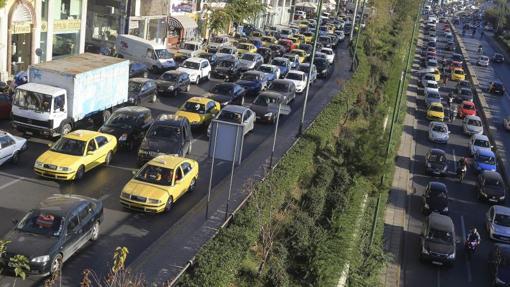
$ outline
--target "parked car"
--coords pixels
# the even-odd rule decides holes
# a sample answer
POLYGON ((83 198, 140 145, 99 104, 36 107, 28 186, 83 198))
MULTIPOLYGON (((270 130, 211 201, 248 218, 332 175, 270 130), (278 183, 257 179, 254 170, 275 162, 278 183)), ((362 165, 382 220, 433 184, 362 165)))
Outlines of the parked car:
POLYGON ((485 200, 489 202, 494 203, 504 202, 506 197, 506 190, 505 185, 503 179, 499 173, 495 171, 486 170, 481 172, 478 176, 477 180, 478 200, 485 200))
POLYGON ((243 42, 244 43, 239 43, 237 46, 239 56, 245 53, 256 53, 257 49, 256 46, 251 43, 243 42))
POLYGON ((484 149, 488 149, 491 150, 493 146, 491 144, 487 136, 482 134, 476 134, 472 135, 468 144, 469 151, 471 155, 475 154, 478 150, 484 149))
MULTIPOLYGON (((238 124, 242 125, 243 129, 243 136, 252 131, 253 131, 255 122, 256 115, 255 112, 246 107, 237 105, 226 105, 220 112, 216 117, 216 120, 238 124)), ((209 125, 207 134, 210 138, 212 129, 212 125, 209 125)))
POLYGON ((215 53, 222 47, 227 45, 229 41, 229 37, 227 36, 216 36, 211 38, 207 46, 207 51, 210 53, 215 53))
POLYGON ((243 72, 251 70, 255 70, 264 63, 264 59, 263 58, 260 54, 254 53, 244 53, 239 59, 241 72, 243 72))
POLYGON ((500 95, 504 95, 505 93, 505 88, 501 81, 491 81, 488 88, 488 92, 494 94, 500 95))
POLYGON ((196 188, 196 184, 199 174, 199 163, 192 159, 171 155, 160 155, 146 163, 123 188, 120 197, 120 202, 124 207, 139 211, 154 213, 169 212, 173 207, 175 202, 181 198, 186 192, 191 192, 196 188))
POLYGON ((446 144, 448 142, 449 138, 450 131, 449 130, 447 124, 441 122, 433 121, 429 123, 428 136, 429 140, 433 142, 442 143, 446 144))
POLYGON ((433 212, 425 220, 421 234, 420 239, 421 244, 420 245, 421 250, 420 253, 420 260, 431 262, 436 265, 451 265, 454 263, 456 256, 456 237, 454 225, 452 220, 450 217, 433 212))
MULTIPOLYGON (((499 205, 492 205, 489 209, 486 214, 486 229, 490 239, 506 243, 510 243, 510 208, 505 206, 499 205)), ((510 255, 509 258, 510 261, 510 255)))
POLYGON ((291 69, 296 69, 300 65, 299 60, 299 56, 295 54, 289 53, 287 53, 283 55, 283 57, 288 59, 289 60, 291 69))
POLYGON ((480 173, 484 171, 497 171, 496 156, 491 150, 479 150, 477 151, 476 151, 473 157, 473 168, 474 168, 476 172, 480 173))
POLYGON ((427 153, 425 157, 426 162, 425 163, 427 172, 432 174, 433 175, 437 175, 442 176, 447 174, 448 172, 448 162, 445 151, 444 150, 433 148, 435 149, 430 149, 427 153))
POLYGON ((287 48, 284 46, 277 44, 273 44, 275 45, 270 45, 269 47, 273 52, 274 57, 281 57, 287 52, 287 48))
POLYGON ((240 78, 236 83, 240 85, 246 89, 247 96, 255 96, 261 91, 265 89, 268 85, 268 79, 264 72, 256 71, 249 71, 242 74, 240 78))
POLYGON ((148 69, 146 65, 142 63, 132 62, 130 62, 129 67, 129 78, 138 77, 145 77, 145 79, 148 75, 148 69))
POLYGON ((128 98, 130 103, 137 105, 141 104, 143 102, 155 102, 157 98, 157 86, 155 81, 151 79, 145 78, 130 78, 128 86, 128 98))
POLYGON ((181 93, 186 93, 190 91, 191 87, 191 81, 188 73, 178 70, 173 71, 168 71, 162 74, 156 81, 157 87, 157 91, 159 95, 171 95, 175 96, 181 93))
POLYGON ((466 116, 463 120, 463 132, 468 135, 470 136, 476 134, 483 134, 483 126, 481 120, 478 116, 466 116))
POLYGON ((216 78, 223 78, 227 80, 233 81, 237 80, 240 76, 241 72, 240 69, 241 65, 238 59, 236 58, 230 58, 224 57, 218 61, 218 64, 214 68, 212 72, 213 76, 216 78))
POLYGON ((287 105, 294 99, 289 99, 285 98, 282 94, 270 91, 266 91, 259 94, 254 100, 250 106, 250 109, 256 113, 256 117, 257 121, 260 121, 270 123, 276 123, 277 113, 270 110, 270 104, 278 105, 279 104, 287 105))
POLYGON ((441 214, 448 214, 448 191, 446 185, 439 182, 433 181, 428 183, 425 191, 423 195, 423 213, 426 215, 430 215, 433 211, 441 214))
POLYGON ((0 165, 4 164, 5 162, 9 161, 13 163, 18 163, 20 158, 21 153, 27 150, 27 140, 21 137, 15 136, 5 131, 0 130, 0 165))
POLYGON ((151 110, 145 107, 135 106, 121 108, 112 113, 112 114, 104 124, 99 128, 99 132, 109 134, 116 137, 119 147, 127 149, 131 151, 140 144, 147 130, 153 122, 153 118, 151 112, 151 110))
POLYGON ((189 58, 183 62, 181 66, 176 71, 184 72, 188 74, 191 82, 197 84, 197 86, 202 79, 210 79, 211 67, 207 59, 197 58, 189 58))
POLYGON ((49 149, 37 158, 34 164, 34 171, 38 176, 60 180, 80 180, 86 172, 101 164, 108 165, 117 149, 117 140, 115 136, 99 132, 84 130, 76 130, 65 135, 58 139, 49 149))
POLYGON ((243 105, 246 94, 246 90, 238 84, 234 83, 220 83, 213 86, 209 92, 212 94, 208 97, 220 103, 222 107, 228 105, 234 104, 239 105, 243 105))
POLYGON ((207 59, 212 67, 214 68, 216 65, 218 61, 218 58, 216 54, 215 53, 207 52, 201 52, 196 56, 199 58, 207 59))
POLYGON ((102 201, 83 196, 68 194, 54 194, 41 202, 38 208, 30 210, 20 221, 16 221, 16 225, 3 239, 7 241, 5 252, 1 258, 7 270, 14 272, 14 268, 9 265, 10 259, 17 255, 26 256, 28 268, 26 275, 46 276, 58 273, 62 269, 63 263, 69 259, 90 241, 95 241, 99 238, 100 230, 100 225, 103 221, 103 206, 102 201))

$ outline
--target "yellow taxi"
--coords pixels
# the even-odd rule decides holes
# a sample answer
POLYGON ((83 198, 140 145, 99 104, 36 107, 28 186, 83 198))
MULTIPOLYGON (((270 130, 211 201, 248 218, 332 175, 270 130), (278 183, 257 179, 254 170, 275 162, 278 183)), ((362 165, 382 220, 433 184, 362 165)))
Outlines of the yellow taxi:
POLYGON ((461 81, 465 80, 465 74, 462 68, 457 68, 453 70, 451 74, 451 80, 456 81, 461 81))
POLYGON ((217 113, 220 111, 221 107, 220 103, 208 98, 202 97, 192 97, 186 101, 183 105, 176 113, 176 115, 182 117, 187 118, 190 123, 192 127, 207 126, 217 113))
POLYGON ((237 46, 239 56, 245 53, 256 53, 257 49, 252 43, 248 43, 244 42, 242 43, 238 43, 237 46))
POLYGON ((94 131, 84 130, 76 130, 62 137, 52 145, 50 149, 38 157, 34 164, 34 170, 37 175, 44 177, 61 180, 79 180, 83 177, 84 173, 101 164, 109 164, 114 153, 117 147, 117 140, 115 136, 94 131))
POLYGON ((273 44, 275 44, 277 43, 277 39, 275 37, 271 36, 265 36, 260 38, 264 47, 268 47, 273 44))
POLYGON ((299 46, 301 43, 301 39, 300 41, 299 37, 295 36, 291 36, 287 38, 292 41, 296 46, 299 46))
POLYGON ((427 119, 435 121, 444 121, 445 114, 443 105, 442 104, 442 103, 437 102, 433 102, 427 109, 427 119))
POLYGON ((167 212, 171 210, 174 204, 182 195, 195 189, 199 171, 199 165, 195 160, 171 155, 161 155, 147 162, 123 188, 120 197, 120 203, 124 206, 130 209, 154 213, 167 212))
POLYGON ((303 32, 304 38, 304 42, 308 44, 312 43, 314 35, 312 32, 305 32, 304 34, 303 32))
POLYGON ((432 71, 426 73, 430 73, 433 74, 436 82, 440 82, 441 78, 441 74, 439 70, 440 69, 434 68, 434 70, 430 70, 432 71))
POLYGON ((305 51, 301 49, 294 49, 290 51, 291 54, 295 54, 299 57, 298 58, 299 63, 303 63, 304 62, 307 55, 306 56, 306 51, 305 51))
POLYGON ((299 38, 300 42, 300 43, 304 43, 305 37, 303 34, 295 34, 294 36, 298 38, 299 38))

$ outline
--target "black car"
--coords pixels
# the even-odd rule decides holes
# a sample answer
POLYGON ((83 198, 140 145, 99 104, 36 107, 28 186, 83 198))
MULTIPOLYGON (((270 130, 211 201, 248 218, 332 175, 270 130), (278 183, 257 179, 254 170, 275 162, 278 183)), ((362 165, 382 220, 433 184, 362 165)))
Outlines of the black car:
POLYGON ((423 195, 423 202, 424 204, 423 209, 423 213, 428 215, 432 212, 437 212, 443 214, 448 214, 448 193, 446 185, 442 183, 438 182, 429 182, 423 195))
POLYGON ((274 44, 269 46, 269 47, 273 52, 273 57, 281 57, 285 54, 287 50, 284 46, 278 44, 274 44))
POLYGON ((454 225, 452 219, 448 216, 439 214, 434 212, 425 219, 420 238, 421 238, 420 250, 420 260, 424 261, 428 261, 436 265, 451 265, 454 263, 456 256, 456 241, 454 225))
POLYGON ((256 120, 268 123, 276 123, 277 113, 271 111, 270 104, 278 105, 279 104, 288 105, 293 99, 286 98, 281 94, 276 92, 268 91, 264 91, 259 94, 254 100, 252 104, 250 105, 250 109, 256 113, 256 120))
POLYGON ((324 35, 323 36, 319 36, 318 42, 320 42, 323 46, 324 47, 333 48, 334 43, 332 39, 328 36, 324 35))
POLYGON ((191 144, 192 140, 191 127, 189 121, 185 118, 167 114, 161 114, 158 118, 151 126, 148 130, 140 146, 138 153, 138 165, 141 165, 159 155, 166 154, 184 156, 188 154, 191 150, 191 144))
POLYGON ((62 268, 62 264, 76 252, 90 241, 98 240, 100 229, 100 225, 103 220, 103 205, 101 201, 83 196, 55 194, 41 202, 39 207, 28 212, 3 239, 9 241, 0 261, 8 271, 14 271, 9 265, 10 259, 17 255, 22 255, 28 258, 30 269, 27 273, 31 275, 37 275, 44 276, 58 272, 62 268))
POLYGON ((488 261, 488 266, 491 286, 498 287, 504 287, 509 286, 510 282, 510 246, 505 244, 494 244, 489 254, 488 261))
POLYGON ((495 53, 492 58, 492 61, 495 63, 503 63, 505 60, 503 55, 499 53, 495 53))
POLYGON ((235 83, 220 83, 211 88, 210 92, 212 95, 208 97, 220 103, 222 107, 229 104, 244 105, 244 98, 246 94, 246 90, 241 86, 235 83))
POLYGON ((483 171, 477 178, 477 183, 478 199, 496 203, 500 202, 504 202, 506 197, 506 190, 505 185, 501 176, 498 172, 494 171, 483 171))
POLYGON ((130 107, 124 107, 116 110, 100 128, 98 131, 109 134, 114 135, 117 139, 119 147, 131 150, 140 144, 147 130, 153 122, 153 118, 150 109, 138 106, 134 106, 130 107))
POLYGON ((505 88, 503 84, 501 82, 497 81, 491 81, 489 85, 488 90, 490 93, 500 95, 504 95, 505 93, 505 88))
POLYGON ((462 54, 454 53, 451 57, 452 61, 461 62, 465 61, 464 60, 464 58, 462 54))
POLYGON ((269 48, 265 47, 261 47, 257 49, 257 53, 261 55, 263 57, 264 61, 264 63, 268 63, 272 60, 274 52, 269 48))
POLYGON ((228 57, 230 58, 223 58, 219 60, 216 66, 217 67, 214 67, 212 71, 212 75, 217 78, 223 78, 226 80, 231 81, 235 81, 240 78, 241 71, 240 73, 241 64, 240 66, 240 61, 236 58, 228 57))
POLYGON ((303 50, 309 55, 311 55, 313 50, 313 46, 310 44, 303 43, 299 45, 299 49, 303 50))
POLYGON ((456 101, 460 103, 464 101, 473 101, 473 93, 471 89, 472 88, 461 88, 457 95, 456 96, 456 101))
POLYGON ((458 94, 462 91, 460 90, 466 88, 469 89, 471 88, 471 86, 470 82, 465 80, 462 80, 458 82, 455 89, 456 93, 458 94))
POLYGON ((431 149, 426 155, 426 166, 427 172, 428 172, 434 175, 445 175, 447 174, 448 164, 445 151, 444 151, 440 149, 431 149))
POLYGON ((267 91, 271 92, 275 92, 280 94, 284 96, 285 98, 290 99, 295 99, 296 95, 295 83, 290 80, 282 79, 278 79, 273 81, 272 82, 268 88, 267 91))
POLYGON ((148 69, 146 65, 141 63, 133 62, 129 64, 129 78, 138 77, 147 77, 148 73, 148 69))
POLYGON ((317 69, 317 77, 320 78, 326 78, 330 76, 332 72, 332 67, 329 62, 326 58, 314 58, 314 63, 317 69))
POLYGON ((211 67, 215 67, 218 61, 218 58, 215 53, 205 52, 200 52, 197 57, 207 59, 209 62, 211 66, 211 67))
POLYGON ((128 86, 128 98, 130 103, 138 105, 142 103, 147 101, 151 102, 155 102, 157 98, 157 86, 155 81, 151 79, 145 78, 130 78, 128 86))
POLYGON ((158 94, 163 95, 171 95, 175 96, 180 93, 189 92, 191 87, 191 82, 188 74, 185 72, 177 70, 169 71, 162 74, 156 81, 158 94))

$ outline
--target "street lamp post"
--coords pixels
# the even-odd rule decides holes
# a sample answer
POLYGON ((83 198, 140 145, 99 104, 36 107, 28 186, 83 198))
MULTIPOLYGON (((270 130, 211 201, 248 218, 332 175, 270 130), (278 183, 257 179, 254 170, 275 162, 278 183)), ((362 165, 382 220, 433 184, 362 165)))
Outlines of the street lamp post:
POLYGON ((270 158, 269 168, 272 169, 273 163, 273 158, 275 150, 276 141, 278 130, 279 120, 280 116, 281 108, 282 103, 280 101, 278 104, 278 110, 276 118, 275 127, 274 131, 273 142, 270 158))
POLYGON ((320 29, 321 13, 322 8, 323 0, 320 0, 318 5, 316 21, 317 22, 314 35, 314 39, 311 57, 310 60, 310 65, 308 73, 308 75, 306 83, 305 94, 300 124, 299 129, 299 134, 302 135, 304 131, 304 123, 306 111, 307 102, 309 93, 310 81, 311 76, 312 72, 312 67, 315 57, 316 50, 319 32, 320 29))
POLYGON ((353 54, 352 56, 353 58, 351 66, 351 71, 354 71, 354 64, 356 60, 357 48, 359 39, 361 32, 362 27, 361 26, 363 22, 363 17, 365 8, 367 1, 368 0, 363 0, 362 12, 361 15, 360 20, 358 24, 358 31, 356 37, 356 38, 353 49, 353 54))
POLYGON ((359 3, 359 0, 356 0, 355 5, 355 7, 353 15, 353 19, 350 33, 349 37, 349 41, 352 42, 353 37, 354 29, 356 22, 357 11, 359 3))

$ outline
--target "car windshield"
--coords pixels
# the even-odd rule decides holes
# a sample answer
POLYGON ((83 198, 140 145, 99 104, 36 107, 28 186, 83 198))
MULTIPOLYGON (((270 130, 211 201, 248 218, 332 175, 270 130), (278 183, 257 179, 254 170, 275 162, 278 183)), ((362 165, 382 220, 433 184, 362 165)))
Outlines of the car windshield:
POLYGON ((247 44, 241 44, 243 43, 239 44, 238 43, 238 48, 244 50, 250 50, 251 48, 251 46, 247 44))
POLYGON ((284 83, 274 82, 273 82, 269 88, 269 90, 277 91, 280 92, 284 92, 288 91, 288 85, 284 83))
POLYGON ((427 88, 438 89, 438 84, 435 82, 431 82, 427 83, 427 88))
POLYGON ((254 61, 255 59, 255 55, 251 54, 243 54, 241 57, 241 59, 250 61, 254 61))
POLYGON ((186 102, 183 107, 183 110, 189 112, 201 114, 205 114, 205 105, 200 103, 190 102, 186 102))
POLYGON ((220 67, 230 68, 234 66, 235 62, 231 61, 220 61, 217 66, 220 67))
POLYGON ((161 125, 157 124, 159 125, 153 125, 148 131, 146 136, 149 138, 165 138, 165 140, 167 140, 171 142, 177 142, 182 138, 181 131, 178 127, 165 125, 161 125))
POLYGON ((182 65, 182 67, 190 69, 198 70, 200 67, 200 63, 189 61, 185 61, 182 65))
POLYGON ((273 73, 273 69, 271 67, 267 66, 260 66, 258 70, 263 72, 266 73, 273 73))
POLYGON ((55 152, 60 153, 77 156, 83 156, 86 144, 86 142, 84 141, 69 138, 63 137, 61 137, 51 148, 50 150, 55 152))
POLYGON ((463 109, 468 110, 473 110, 475 109, 474 105, 469 104, 465 104, 464 106, 463 104, 463 109))
POLYGON ((477 127, 481 127, 482 125, 480 121, 478 120, 473 119, 469 119, 467 122, 468 125, 477 127))
POLYGON ((459 75, 463 75, 464 74, 462 70, 454 70, 454 73, 459 75))
POLYGON ((485 180, 485 186, 491 186, 496 187, 501 186, 502 183, 501 182, 499 178, 497 178, 487 177, 485 180))
POLYGON ((159 59, 171 59, 172 57, 171 53, 168 50, 164 49, 158 49, 154 51, 156 52, 156 54, 159 59))
POLYGON ((278 66, 285 66, 287 65, 285 61, 283 60, 276 59, 272 61, 272 64, 278 66))
POLYGON ((120 127, 129 128, 135 125, 137 120, 138 116, 137 114, 132 113, 114 112, 110 118, 109 118, 105 124, 106 126, 115 127, 120 127))
POLYGON ((36 210, 31 211, 17 224, 16 229, 23 232, 35 234, 43 235, 51 237, 57 237, 61 234, 63 227, 63 218, 50 212, 36 210))
POLYGON ((135 82, 130 81, 128 84, 128 91, 134 93, 138 93, 143 85, 143 83, 135 82))
POLYGON ((161 80, 173 82, 176 82, 179 76, 178 74, 170 73, 165 73, 161 75, 159 79, 161 80))
POLYGON ((258 96, 254 101, 253 103, 260 106, 266 106, 271 103, 277 103, 276 98, 269 97, 263 96, 258 96))
POLYGON ((494 224, 507 227, 510 227, 510 216, 502 214, 496 214, 494 220, 494 224))
POLYGON ((310 69, 310 65, 299 65, 299 66, 298 70, 301 71, 306 72, 304 73, 308 73, 309 69, 310 69))
POLYGON ((438 132, 445 133, 447 132, 447 128, 445 126, 439 125, 434 125, 432 129, 433 131, 438 132))
POLYGON ((18 107, 22 109, 27 109, 32 110, 38 112, 50 112, 51 105, 52 101, 52 97, 49 95, 43 94, 36 92, 19 89, 17 89, 16 94, 14 98, 13 104, 18 107))
POLYGON ((220 43, 218 44, 226 43, 227 41, 227 39, 222 37, 212 37, 214 38, 210 41, 213 43, 220 43))
POLYGON ((464 95, 468 95, 468 96, 472 94, 471 90, 467 89, 461 89, 461 94, 464 95))
POLYGON ((249 73, 245 73, 241 75, 240 79, 242 80, 253 81, 257 81, 259 80, 259 76, 257 74, 249 73))
POLYGON ((486 148, 490 148, 490 144, 489 141, 485 140, 478 139, 474 141, 474 145, 480 147, 486 148))
POLYGON ((272 38, 268 37, 262 37, 261 40, 265 42, 272 42, 273 41, 272 38))
POLYGON ((439 230, 432 228, 429 231, 428 235, 427 233, 427 239, 434 242, 441 243, 453 243, 453 237, 452 233, 447 231, 439 230))
POLYGON ((439 112, 443 112, 443 107, 439 106, 434 106, 436 105, 430 107, 430 111, 439 112))
POLYGON ((216 94, 228 95, 232 93, 233 87, 230 85, 218 84, 212 88, 210 92, 216 94))
POLYGON ((168 186, 172 186, 173 174, 173 170, 168 168, 147 164, 136 174, 135 179, 140 181, 158 185, 168 186))
POLYGON ((198 46, 195 44, 186 43, 184 44, 182 49, 185 50, 190 50, 195 51, 193 50, 198 50, 198 46))
POLYGON ((231 48, 224 47, 226 48, 221 48, 218 52, 218 53, 231 54, 233 53, 233 49, 231 48))
POLYGON ((430 98, 440 99, 440 95, 437 93, 428 93, 427 97, 430 98))
POLYGON ((304 77, 304 74, 296 73, 288 73, 286 77, 288 79, 292 80, 303 81, 304 77))
POLYGON ((479 162, 491 165, 495 165, 496 163, 495 158, 491 156, 480 155, 479 154, 478 159, 479 162))
POLYGON ((237 112, 227 111, 224 110, 219 114, 218 119, 219 120, 240 124, 242 121, 242 114, 237 112))
POLYGON ((299 56, 304 56, 304 51, 292 50, 291 53, 299 56))
POLYGON ((430 154, 429 157, 429 161, 434 162, 444 162, 446 161, 446 157, 442 154, 430 154))

